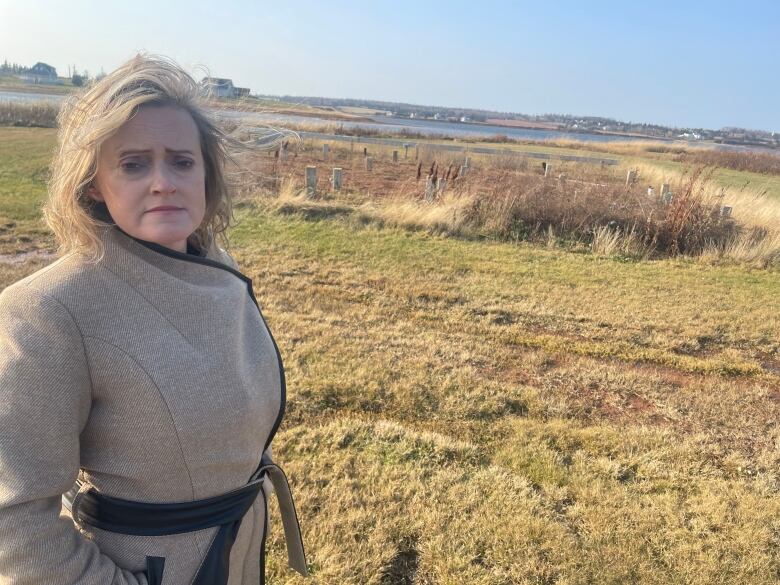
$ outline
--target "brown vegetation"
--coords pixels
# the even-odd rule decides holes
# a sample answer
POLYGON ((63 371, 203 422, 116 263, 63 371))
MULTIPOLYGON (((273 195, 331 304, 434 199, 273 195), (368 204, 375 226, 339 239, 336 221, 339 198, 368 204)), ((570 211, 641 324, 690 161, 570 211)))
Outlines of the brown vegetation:
POLYGON ((732 169, 740 171, 747 171, 765 174, 780 175, 780 154, 751 151, 732 151, 708 149, 693 149, 676 155, 675 160, 685 163, 701 164, 732 169))
MULTIPOLYGON (((601 253, 614 253, 637 258, 683 255, 713 258, 731 257, 750 261, 761 266, 772 266, 780 260, 780 218, 773 206, 760 223, 755 219, 756 209, 749 213, 728 213, 734 202, 721 190, 715 188, 703 166, 684 176, 668 178, 673 193, 671 200, 660 197, 661 179, 644 175, 627 186, 624 168, 555 161, 545 177, 544 163, 512 155, 475 157, 465 175, 459 175, 465 157, 461 154, 441 152, 432 147, 410 148, 406 159, 401 148, 398 163, 392 162, 392 150, 373 144, 368 154, 374 159, 373 170, 366 170, 362 146, 332 145, 326 162, 321 145, 308 141, 296 145, 284 161, 276 152, 245 162, 243 192, 275 195, 284 190, 287 194, 285 210, 302 186, 303 168, 308 165, 319 166, 319 195, 333 192, 328 182, 331 167, 343 168, 345 187, 339 195, 339 215, 345 215, 343 202, 351 202, 357 215, 387 224, 426 228, 465 237, 487 237, 513 241, 522 240, 574 247, 585 247, 601 253), (426 199, 426 186, 429 181, 444 180, 445 187, 426 199), (649 180, 656 181, 653 193, 648 192, 649 180)), ((305 203, 310 213, 335 213, 332 202, 320 205, 301 197, 298 208, 305 203)), ((756 200, 751 207, 760 208, 763 202, 756 200)))
POLYGON ((31 127, 36 127, 53 128, 57 126, 56 118, 59 111, 59 105, 48 101, 24 102, 0 101, 0 126, 31 127))

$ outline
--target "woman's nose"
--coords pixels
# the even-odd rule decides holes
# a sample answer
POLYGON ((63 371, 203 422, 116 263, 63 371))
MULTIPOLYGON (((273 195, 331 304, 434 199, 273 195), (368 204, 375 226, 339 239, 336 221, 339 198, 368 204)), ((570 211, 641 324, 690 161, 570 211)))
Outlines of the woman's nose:
POLYGON ((151 189, 153 193, 165 194, 169 194, 176 191, 176 185, 169 175, 169 171, 164 163, 155 165, 153 171, 151 189))

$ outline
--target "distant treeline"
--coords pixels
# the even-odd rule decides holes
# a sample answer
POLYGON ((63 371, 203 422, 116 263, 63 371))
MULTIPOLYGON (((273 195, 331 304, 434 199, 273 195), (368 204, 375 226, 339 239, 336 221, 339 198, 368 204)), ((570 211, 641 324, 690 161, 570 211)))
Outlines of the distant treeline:
POLYGON ((31 68, 15 63, 9 63, 6 59, 0 66, 0 75, 17 75, 25 73, 30 72, 31 68))

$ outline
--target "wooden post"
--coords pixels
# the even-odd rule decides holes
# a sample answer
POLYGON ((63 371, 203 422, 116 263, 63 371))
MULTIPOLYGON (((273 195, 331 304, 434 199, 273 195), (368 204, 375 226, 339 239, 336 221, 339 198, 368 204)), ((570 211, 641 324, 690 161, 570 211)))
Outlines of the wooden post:
POLYGON ((371 171, 372 169, 373 157, 368 157, 368 155, 365 159, 365 170, 367 171, 371 171))
POLYGON ((404 151, 404 157, 405 159, 408 158, 408 150, 410 146, 407 142, 403 145, 404 151))
POLYGON ((418 160, 419 154, 419 146, 415 146, 415 160, 418 160))
POLYGON ((663 183, 661 188, 661 192, 660 194, 662 197, 668 193, 670 192, 670 183, 663 183))
POLYGON ((306 191, 308 197, 313 197, 316 195, 317 179, 317 166, 306 166, 306 173, 305 177, 306 181, 306 191))
POLYGON ((396 163, 398 162, 398 152, 397 150, 393 150, 393 155, 392 153, 393 158, 393 162, 396 163))
POLYGON ((335 191, 340 191, 342 187, 342 168, 333 168, 332 175, 332 179, 331 179, 334 192, 335 191))
POLYGON ((433 201, 435 194, 436 189, 434 184, 433 177, 429 175, 426 180, 425 199, 429 202, 433 201))
POLYGON ((464 165, 461 165, 459 170, 458 177, 460 178, 465 177, 468 171, 468 167, 464 165))
POLYGON ((443 178, 439 177, 437 181, 436 190, 437 194, 441 194, 446 188, 447 180, 443 178))
POLYGON ((632 185, 635 181, 637 177, 637 171, 633 169, 632 169, 628 171, 626 181, 626 185, 627 187, 632 185))
POLYGON ((464 162, 464 166, 467 168, 471 167, 470 166, 470 157, 468 156, 466 156, 464 162))
POLYGON ((367 157, 368 155, 367 151, 367 147, 364 147, 363 152, 364 157, 367 157))
POLYGON ((552 165, 548 163, 546 163, 544 167, 544 176, 546 177, 550 175, 551 173, 552 165))
POLYGON ((327 161, 329 156, 329 153, 330 149, 329 144, 326 143, 322 145, 323 150, 323 159, 327 161))

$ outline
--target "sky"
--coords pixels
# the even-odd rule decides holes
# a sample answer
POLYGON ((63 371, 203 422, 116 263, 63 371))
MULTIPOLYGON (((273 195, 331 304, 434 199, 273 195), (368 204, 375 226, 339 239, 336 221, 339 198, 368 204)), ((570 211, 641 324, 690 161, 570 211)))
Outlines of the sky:
POLYGON ((68 66, 93 73, 112 70, 141 50, 170 56, 200 79, 207 70, 212 76, 231 78, 237 86, 249 87, 253 93, 371 99, 428 105, 478 108, 528 114, 552 113, 615 118, 622 121, 717 129, 729 126, 780 132, 780 1, 675 1, 632 2, 618 1, 430 1, 383 0, 341 1, 137 0, 115 3, 104 0, 0 0, 0 58, 30 66, 40 60, 56 67, 60 75, 68 75, 68 66))

